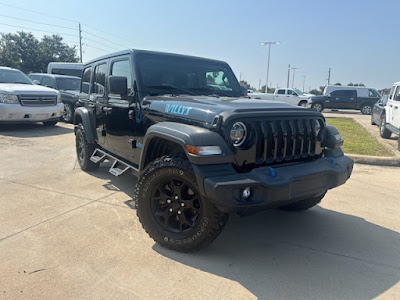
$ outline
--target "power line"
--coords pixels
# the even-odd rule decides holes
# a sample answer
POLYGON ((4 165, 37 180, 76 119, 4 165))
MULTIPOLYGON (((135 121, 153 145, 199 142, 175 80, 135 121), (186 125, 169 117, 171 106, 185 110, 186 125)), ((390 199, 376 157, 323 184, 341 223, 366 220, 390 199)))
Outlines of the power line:
POLYGON ((92 29, 102 33, 110 36, 114 38, 118 39, 122 41, 126 41, 127 40, 121 37, 115 36, 115 35, 104 31, 97 28, 91 26, 87 24, 82 23, 82 25, 83 25, 89 28, 93 28, 92 29))
POLYGON ((37 24, 49 26, 61 28, 66 29, 72 30, 76 30, 76 28, 74 28, 63 26, 56 25, 45 23, 33 21, 27 19, 19 18, 9 16, 1 15, 0 13, 0 17, 3 17, 18 20, 24 21, 37 24))
POLYGON ((61 33, 52 31, 42 30, 31 28, 21 26, 17 25, 12 25, 4 23, 0 23, 0 25, 2 25, 12 27, 24 29, 35 31, 42 32, 50 33, 60 35, 71 36, 76 37, 76 35, 64 33, 61 33))
POLYGON ((13 5, 6 3, 4 3, 0 2, 0 5, 3 5, 11 7, 22 10, 46 16, 62 20, 70 22, 78 23, 77 21, 69 19, 59 17, 55 16, 54 16, 40 12, 23 8, 13 5))
POLYGON ((103 37, 101 37, 95 34, 89 32, 85 30, 82 30, 82 32, 86 33, 92 36, 96 37, 105 41, 107 41, 115 45, 120 46, 126 48, 130 48, 126 46, 118 43, 116 43, 112 41, 108 40, 103 37))
POLYGON ((96 49, 106 53, 110 52, 109 51, 102 49, 99 48, 88 44, 86 43, 83 44, 83 45, 88 47, 96 49))
POLYGON ((117 50, 121 50, 122 49, 115 48, 111 46, 104 44, 88 38, 86 37, 82 37, 83 40, 85 40, 85 39, 92 42, 105 47, 108 48, 113 49, 119 51, 117 50))

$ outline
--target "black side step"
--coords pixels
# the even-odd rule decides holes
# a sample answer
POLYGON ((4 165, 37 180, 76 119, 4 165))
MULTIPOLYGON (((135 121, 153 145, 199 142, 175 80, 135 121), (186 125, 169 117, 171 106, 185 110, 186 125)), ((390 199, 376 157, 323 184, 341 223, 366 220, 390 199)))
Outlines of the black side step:
POLYGON ((111 168, 109 170, 110 173, 115 176, 118 176, 130 169, 136 171, 136 169, 128 164, 113 156, 100 149, 96 148, 91 157, 90 160, 95 163, 100 163, 105 161, 106 160, 113 161, 111 168))

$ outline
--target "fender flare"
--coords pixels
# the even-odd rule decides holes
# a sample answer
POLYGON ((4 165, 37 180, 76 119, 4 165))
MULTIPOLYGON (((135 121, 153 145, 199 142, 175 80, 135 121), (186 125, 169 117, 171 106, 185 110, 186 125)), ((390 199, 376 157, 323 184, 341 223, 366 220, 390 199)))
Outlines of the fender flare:
POLYGON ((180 145, 183 149, 190 162, 197 165, 208 164, 217 164, 232 163, 234 159, 232 152, 221 135, 208 129, 196 126, 179 123, 169 122, 161 122, 149 127, 144 138, 142 154, 140 160, 139 167, 139 171, 143 170, 145 166, 146 156, 149 151, 149 147, 150 143, 153 138, 162 138, 180 145), (188 153, 186 149, 186 145, 199 146, 219 146, 222 151, 222 155, 202 156, 195 156, 188 153))
POLYGON ((95 144, 97 136, 96 131, 95 120, 94 113, 90 110, 84 107, 78 107, 75 111, 73 118, 74 125, 78 125, 80 119, 85 129, 86 138, 89 144, 95 144))

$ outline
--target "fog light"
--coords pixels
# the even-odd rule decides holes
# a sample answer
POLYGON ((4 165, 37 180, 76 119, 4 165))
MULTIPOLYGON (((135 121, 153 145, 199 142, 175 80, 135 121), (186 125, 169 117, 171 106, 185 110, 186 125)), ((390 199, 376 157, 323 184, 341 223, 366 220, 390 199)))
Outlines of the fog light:
POLYGON ((244 200, 247 200, 251 195, 251 189, 252 188, 248 187, 244 189, 242 193, 242 196, 244 200))

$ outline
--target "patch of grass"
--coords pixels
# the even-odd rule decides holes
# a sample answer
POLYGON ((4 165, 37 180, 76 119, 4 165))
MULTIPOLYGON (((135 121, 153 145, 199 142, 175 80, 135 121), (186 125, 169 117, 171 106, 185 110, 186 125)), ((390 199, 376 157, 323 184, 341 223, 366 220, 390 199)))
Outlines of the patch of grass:
POLYGON ((343 144, 342 149, 345 153, 352 154, 364 155, 377 156, 390 156, 392 155, 383 145, 378 142, 376 138, 371 135, 367 130, 354 120, 350 118, 326 118, 326 123, 329 125, 335 126, 339 131, 344 141, 344 146, 343 144))

